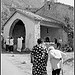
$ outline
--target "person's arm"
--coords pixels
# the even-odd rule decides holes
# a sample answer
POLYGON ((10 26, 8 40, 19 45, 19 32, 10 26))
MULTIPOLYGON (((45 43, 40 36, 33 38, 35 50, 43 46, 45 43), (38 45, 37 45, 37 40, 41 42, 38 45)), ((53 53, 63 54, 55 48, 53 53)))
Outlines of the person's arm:
POLYGON ((31 63, 33 63, 33 52, 31 50, 31 63))
POLYGON ((57 56, 56 57, 56 53, 55 55, 53 51, 50 51, 51 57, 52 58, 60 60, 63 58, 61 56, 61 58, 57 56))
POLYGON ((31 63, 33 63, 34 59, 35 50, 33 46, 31 53, 31 63))
POLYGON ((61 53, 63 57, 67 57, 66 53, 65 53, 61 51, 61 53))
POLYGON ((47 49, 45 49, 43 55, 43 56, 46 60, 47 62, 48 60, 48 54, 47 49))

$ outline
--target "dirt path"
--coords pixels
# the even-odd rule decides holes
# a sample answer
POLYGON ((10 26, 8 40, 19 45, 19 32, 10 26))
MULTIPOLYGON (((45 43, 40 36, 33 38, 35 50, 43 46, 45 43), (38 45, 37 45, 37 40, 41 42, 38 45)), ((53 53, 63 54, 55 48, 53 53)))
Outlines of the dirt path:
MULTIPOLYGON (((3 70, 5 69, 8 69, 9 66, 9 72, 11 68, 10 67, 12 67, 12 66, 10 66, 11 64, 13 65, 13 68, 12 69, 14 73, 16 73, 16 75, 19 75, 21 73, 24 73, 20 75, 31 75, 32 73, 31 72, 32 72, 32 64, 30 63, 30 54, 2 54, 2 63, 4 63, 5 66, 4 66, 5 68, 3 70), (19 74, 17 74, 18 71, 20 72, 19 74), (13 68, 17 68, 15 70, 13 68), (9 63, 9 65, 6 64, 9 63)), ((73 66, 71 66, 72 63, 69 63, 69 64, 64 64, 63 68, 64 68, 64 75, 74 75, 74 70, 73 69, 75 68, 73 66)), ((48 75, 51 75, 51 65, 50 65, 50 62, 48 61, 48 64, 47 64, 47 73, 48 73, 48 75)), ((73 53, 69 53, 67 54, 68 55, 68 58, 65 59, 68 59, 73 57, 73 53)), ((11 74, 2 74, 2 75, 11 75, 11 74)), ((15 74, 12 74, 12 75, 15 75, 15 74)), ((62 75, 61 73, 60 75, 62 75)), ((4 73, 4 71, 3 72, 4 73)), ((3 65, 3 64, 2 64, 3 65)), ((2 66, 3 67, 3 66, 2 66)))
POLYGON ((1 55, 1 75, 30 75, 28 74, 23 72, 13 64, 7 59, 5 55, 1 55))

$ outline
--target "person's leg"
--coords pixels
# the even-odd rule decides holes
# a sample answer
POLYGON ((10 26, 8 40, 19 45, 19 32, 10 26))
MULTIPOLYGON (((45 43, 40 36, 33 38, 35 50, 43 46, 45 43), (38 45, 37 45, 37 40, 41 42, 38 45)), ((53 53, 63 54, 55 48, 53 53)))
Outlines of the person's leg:
POLYGON ((11 49, 13 53, 13 46, 12 44, 11 48, 12 46, 12 49, 11 49))
POLYGON ((60 70, 62 69, 57 69, 56 72, 57 75, 60 75, 60 70))
POLYGON ((10 45, 8 45, 8 51, 10 51, 10 45))
POLYGON ((6 51, 10 50, 9 49, 9 46, 7 44, 6 46, 6 51))
POLYGON ((52 75, 56 75, 56 70, 52 70, 52 75))
POLYGON ((7 50, 7 44, 6 46, 6 52, 7 50))
POLYGON ((10 51, 12 54, 12 46, 10 46, 10 51))
POLYGON ((13 52, 13 46, 11 44, 11 52, 13 52))
POLYGON ((10 45, 8 45, 8 51, 10 51, 10 45))

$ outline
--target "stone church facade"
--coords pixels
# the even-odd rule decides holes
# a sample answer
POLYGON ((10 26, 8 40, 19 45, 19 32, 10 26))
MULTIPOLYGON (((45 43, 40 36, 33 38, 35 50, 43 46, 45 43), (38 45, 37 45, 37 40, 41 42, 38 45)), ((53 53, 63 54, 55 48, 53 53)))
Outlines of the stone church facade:
POLYGON ((32 49, 33 46, 37 43, 37 39, 41 37, 43 39, 48 36, 52 42, 53 40, 54 42, 54 38, 58 38, 56 39, 61 38, 63 40, 63 44, 67 44, 67 39, 68 41, 67 37, 67 33, 63 30, 62 26, 65 26, 65 23, 61 21, 56 19, 55 17, 55 19, 48 17, 48 15, 47 13, 44 15, 47 15, 47 16, 41 15, 45 12, 43 12, 41 13, 42 8, 44 11, 44 8, 43 7, 35 13, 29 12, 31 11, 17 9, 14 13, 7 21, 5 24, 3 36, 4 36, 4 40, 5 39, 9 36, 12 36, 13 37, 15 41, 15 45, 17 45, 17 38, 20 36, 22 36, 24 40, 23 43, 23 48, 27 48, 32 49))

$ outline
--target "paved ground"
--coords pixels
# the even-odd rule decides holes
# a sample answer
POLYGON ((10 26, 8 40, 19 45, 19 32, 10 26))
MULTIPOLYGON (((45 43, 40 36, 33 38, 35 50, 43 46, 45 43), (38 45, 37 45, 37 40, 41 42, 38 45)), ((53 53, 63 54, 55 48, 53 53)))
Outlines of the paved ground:
MULTIPOLYGON (((30 62, 30 54, 1 54, 2 58, 1 56, 2 60, 1 58, 1 63, 2 67, 1 68, 2 74, 0 75, 31 75, 32 65, 30 62)), ((69 65, 64 65, 64 75, 74 75, 74 74, 73 71, 74 73, 73 69, 74 69, 72 65, 72 63, 67 64, 69 65), (71 66, 72 66, 72 67, 71 68, 71 66)), ((48 60, 47 70, 48 72, 47 71, 48 75, 51 75, 51 66, 48 60)), ((73 57, 73 54, 68 54, 68 58, 67 59, 70 57, 73 57)), ((61 73, 61 75, 62 75, 62 74, 61 73)))
MULTIPOLYGON (((30 62, 30 54, 1 54, 2 58, 2 65, 1 63, 2 67, 2 75, 6 75, 10 75, 11 72, 12 74, 13 75, 15 75, 16 74, 17 75, 18 70, 20 72, 21 70, 24 74, 25 72, 25 75, 31 75, 32 69, 32 64, 30 62), (4 73, 7 72, 7 74, 4 73), (12 71, 13 72, 15 73, 13 74, 12 71), (14 55, 14 56, 13 57, 13 55, 14 55), (12 68, 11 69, 11 67, 12 67, 12 68), (8 73, 9 73, 9 74, 8 74, 8 73)), ((48 74, 52 75, 51 74, 51 70, 50 63, 48 63, 48 68, 47 66, 48 72, 48 74)), ((21 75, 23 75, 22 73, 21 75)), ((19 73, 19 75, 20 75, 20 74, 19 73)))
POLYGON ((1 65, 1 75, 27 75, 27 74, 23 72, 13 64, 4 56, 6 55, 0 55, 2 56, 1 65))

